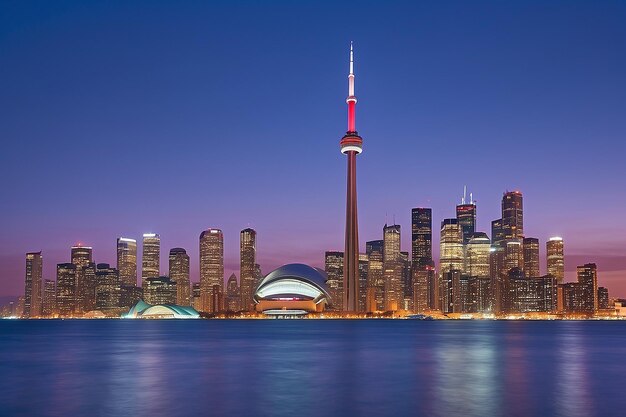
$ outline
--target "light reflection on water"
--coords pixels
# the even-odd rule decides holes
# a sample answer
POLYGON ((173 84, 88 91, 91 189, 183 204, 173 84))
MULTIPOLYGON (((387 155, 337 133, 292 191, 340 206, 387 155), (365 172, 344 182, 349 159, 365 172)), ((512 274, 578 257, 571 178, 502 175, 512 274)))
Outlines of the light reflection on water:
POLYGON ((110 321, 0 321, 0 409, 4 415, 81 416, 155 416, 221 415, 276 416, 420 416, 595 416, 614 415, 626 405, 620 388, 626 366, 626 322, 430 322, 390 320, 208 321, 110 321))

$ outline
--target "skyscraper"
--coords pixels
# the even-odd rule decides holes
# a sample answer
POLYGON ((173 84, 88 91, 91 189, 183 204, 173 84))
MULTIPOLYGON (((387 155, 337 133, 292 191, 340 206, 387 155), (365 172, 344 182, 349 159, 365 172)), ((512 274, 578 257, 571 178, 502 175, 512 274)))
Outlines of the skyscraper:
POLYGON ((254 303, 253 298, 256 287, 255 271, 256 255, 256 239, 257 235, 256 231, 250 228, 245 228, 240 233, 240 292, 241 298, 240 305, 242 310, 253 310, 254 303))
POLYGON ((95 278, 96 276, 96 300, 95 302, 97 310, 101 311, 114 310, 120 307, 121 287, 118 271, 105 263, 100 263, 96 265, 95 278))
POLYGON ((121 237, 117 239, 117 267, 119 274, 120 281, 123 286, 137 286, 137 243, 135 239, 121 237))
POLYGON ((91 301, 95 299, 95 295, 90 292, 94 289, 95 271, 95 264, 93 264, 93 251, 92 247, 84 246, 77 244, 71 248, 71 263, 76 266, 75 271, 74 307, 74 311, 79 315, 89 310, 92 305, 91 301))
POLYGON ((539 254, 539 240, 535 238, 528 237, 523 239, 524 267, 524 272, 527 277, 540 277, 539 254))
POLYGON ((558 284, 562 284, 564 279, 564 248, 563 239, 560 237, 552 237, 546 242, 547 256, 547 268, 548 274, 553 275, 556 279, 558 284))
POLYGON ((143 233, 142 258, 142 287, 145 287, 146 279, 154 277, 158 278, 160 275, 160 236, 155 233, 143 233))
POLYGON ((377 239, 376 244, 371 246, 368 245, 369 252, 367 253, 368 259, 366 302, 367 311, 371 312, 376 311, 382 311, 385 309, 384 300, 384 288, 385 284, 383 262, 383 241, 377 239))
POLYGON ((150 277, 145 279, 144 293, 145 301, 150 304, 176 304, 177 291, 176 288, 177 284, 168 277, 166 276, 162 276, 158 277, 150 277))
POLYGON ((333 308, 336 310, 343 310, 343 288, 344 280, 343 282, 344 252, 334 251, 327 251, 325 254, 325 271, 327 275, 327 284, 332 300, 333 308))
POLYGON ((444 219, 441 223, 440 246, 440 274, 452 270, 457 270, 462 271, 464 266, 463 263, 463 253, 462 232, 460 227, 456 218, 452 219, 444 219))
POLYGON ((226 299, 226 310, 231 311, 237 311, 241 310, 240 306, 241 302, 240 288, 238 284, 236 274, 232 273, 227 282, 226 299))
POLYGON ((76 265, 72 263, 63 263, 61 264, 57 264, 57 284, 56 289, 57 293, 56 298, 57 304, 57 308, 61 317, 73 316, 76 304, 76 265))
POLYGON ((465 196, 464 196, 461 204, 456 206, 456 216, 458 223, 461 228, 462 235, 463 239, 463 245, 467 244, 475 232, 476 224, 476 205, 471 199, 470 203, 465 203, 465 196))
POLYGON ((582 299, 580 311, 583 311, 592 313, 597 312, 599 304, 598 299, 597 267, 595 263, 589 263, 581 266, 577 266, 577 274, 578 284, 581 289, 582 299))
POLYGON ((478 232, 473 234, 472 238, 467 242, 465 253, 465 271, 468 276, 488 278, 490 275, 490 255, 491 243, 486 233, 478 232))
POLYGON ((172 248, 169 253, 169 276, 172 281, 176 282, 176 287, 177 293, 176 300, 176 304, 183 306, 191 306, 191 291, 189 271, 189 257, 184 248, 172 248))
POLYGON ((423 268, 430 265, 432 260, 432 209, 428 208, 412 208, 412 268, 423 268))
POLYGON ((362 139, 356 130, 355 111, 357 101, 354 90, 353 49, 351 44, 350 53, 349 92, 347 100, 348 108, 348 129, 340 142, 341 152, 348 156, 347 185, 346 221, 343 278, 343 311, 358 311, 359 282, 358 259, 359 255, 358 232, 357 205, 356 180, 356 156, 362 152, 362 139))
POLYGON ((49 317, 55 314, 56 310, 56 282, 53 280, 44 280, 42 300, 42 316, 49 317))
POLYGON ((518 191, 508 191, 504 193, 502 200, 502 228, 505 239, 510 239, 523 238, 524 234, 523 223, 523 200, 522 193, 518 191))
POLYGON ((200 291, 202 311, 207 312, 218 312, 221 303, 214 303, 214 298, 213 294, 216 285, 219 290, 217 296, 223 294, 224 280, 224 263, 223 234, 221 230, 209 228, 201 233, 200 238, 200 291))
POLYGON ((36 317, 42 314, 42 273, 43 261, 41 252, 31 252, 26 254, 26 266, 25 283, 24 302, 23 317, 36 317))

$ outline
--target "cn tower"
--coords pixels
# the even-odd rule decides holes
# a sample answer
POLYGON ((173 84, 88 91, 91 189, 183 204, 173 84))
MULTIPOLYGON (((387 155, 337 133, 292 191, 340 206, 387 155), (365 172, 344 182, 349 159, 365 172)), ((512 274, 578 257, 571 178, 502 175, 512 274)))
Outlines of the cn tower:
POLYGON ((353 68, 353 47, 351 42, 350 49, 350 69, 348 77, 349 93, 347 98, 348 112, 348 129, 340 142, 341 152, 347 155, 348 160, 347 171, 347 193, 346 216, 345 243, 343 281, 344 290, 343 299, 343 311, 356 312, 359 308, 359 280, 358 262, 359 252, 356 184, 356 156, 362 152, 362 139, 356 131, 355 117, 356 101, 354 86, 355 78, 353 68))

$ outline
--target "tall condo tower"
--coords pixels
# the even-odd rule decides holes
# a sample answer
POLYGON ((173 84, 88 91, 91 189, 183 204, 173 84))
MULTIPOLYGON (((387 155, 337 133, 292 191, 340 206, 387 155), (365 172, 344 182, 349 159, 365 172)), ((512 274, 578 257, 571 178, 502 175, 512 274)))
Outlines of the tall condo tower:
POLYGON ((247 311, 251 310, 254 304, 253 297, 256 287, 255 271, 256 255, 256 240, 257 234, 255 230, 247 227, 240 232, 240 298, 240 308, 247 311))
POLYGON ((347 195, 345 241, 344 263, 343 280, 344 284, 343 305, 343 311, 358 311, 359 281, 359 275, 358 264, 359 256, 358 231, 356 180, 356 156, 362 152, 362 139, 356 130, 355 113, 357 99, 354 92, 353 47, 351 42, 350 49, 350 60, 348 80, 349 84, 349 93, 347 98, 348 110, 348 129, 340 142, 341 152, 347 155, 348 160, 347 171, 347 195))

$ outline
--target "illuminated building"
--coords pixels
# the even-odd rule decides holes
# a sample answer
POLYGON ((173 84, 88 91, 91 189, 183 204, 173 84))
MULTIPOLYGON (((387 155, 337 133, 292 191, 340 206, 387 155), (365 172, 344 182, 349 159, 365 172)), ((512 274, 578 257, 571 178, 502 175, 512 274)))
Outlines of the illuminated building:
POLYGON ((95 297, 95 292, 92 298, 91 290, 94 288, 93 283, 95 279, 95 264, 93 264, 93 249, 79 244, 71 247, 71 263, 76 266, 75 273, 74 306, 74 313, 80 314, 88 311, 92 304, 91 302, 95 297))
POLYGON ((454 270, 462 271, 464 266, 463 253, 462 232, 459 226, 457 219, 444 219, 441 223, 440 246, 440 275, 447 271, 454 270))
POLYGON ((226 310, 231 311, 241 311, 241 300, 240 289, 238 284, 236 275, 233 272, 227 281, 226 290, 226 310))
POLYGON ((523 238, 523 262, 524 264, 523 269, 526 276, 531 277, 540 277, 539 252, 539 240, 535 238, 529 238, 523 238))
MULTIPOLYGON (((131 308, 129 312, 124 315, 123 318, 136 319, 140 318, 149 319, 195 319, 199 318, 199 314, 193 307, 187 306, 181 306, 173 304, 157 305, 151 305, 140 300, 131 308)), ((156 278, 149 278, 148 281, 154 279, 156 278)))
POLYGON ((169 278, 176 283, 176 288, 177 292, 176 299, 176 304, 179 305, 187 306, 191 305, 191 291, 189 270, 190 266, 189 262, 189 257, 184 248, 172 248, 169 253, 169 278))
POLYGON ((505 289, 504 311, 508 313, 549 312, 554 312, 557 308, 557 285, 554 277, 550 275, 539 277, 526 277, 521 268, 514 268, 509 271, 505 289))
MULTIPOLYGON (((82 284, 80 288, 79 299, 79 303, 77 311, 83 313, 95 310, 96 306, 96 264, 92 262, 80 268, 81 272, 80 276, 82 281, 82 284)), ((79 269, 77 266, 77 276, 79 269)))
POLYGON ((74 314, 76 303, 76 265, 72 263, 64 263, 60 264, 57 264, 57 279, 56 277, 57 285, 57 294, 56 298, 58 311, 60 316, 71 316, 74 314))
POLYGON ((356 156, 362 152, 362 139, 356 131, 355 110, 357 101, 354 90, 353 51, 351 43, 350 54, 350 69, 348 77, 349 85, 349 92, 347 100, 348 108, 348 130, 340 141, 341 151, 348 159, 347 182, 346 217, 345 242, 343 277, 343 311, 358 311, 359 282, 358 259, 359 255, 356 182, 356 156))
POLYGON ((129 308, 138 302, 138 301, 143 299, 143 289, 135 285, 120 285, 120 307, 129 308))
POLYGON ((221 229, 207 229, 200 234, 200 286, 202 311, 207 312, 218 312, 221 302, 214 303, 213 293, 216 285, 219 290, 217 296, 223 292, 224 280, 224 262, 223 235, 221 229))
POLYGON ((334 310, 343 310, 343 287, 344 279, 343 281, 344 256, 343 252, 333 251, 327 251, 325 254, 325 272, 327 276, 327 285, 329 293, 333 302, 332 306, 334 310))
POLYGON ((589 263, 581 266, 577 266, 577 271, 578 285, 581 287, 583 296, 581 301, 580 310, 578 311, 597 312, 599 303, 598 302, 597 266, 593 263, 589 263))
POLYGON ((369 263, 367 254, 359 254, 359 262, 358 266, 359 274, 359 307, 358 311, 366 311, 367 282, 368 266, 369 263))
POLYGON ((468 282, 468 302, 471 307, 466 312, 489 313, 493 312, 493 304, 491 288, 491 277, 474 276, 470 276, 467 278, 468 282))
POLYGON ((505 239, 514 239, 523 238, 524 234, 523 223, 523 200, 522 193, 518 191, 508 191, 504 193, 502 200, 502 230, 505 239))
POLYGON ((264 277, 262 271, 260 264, 255 264, 254 277, 255 275, 255 283, 254 287, 256 291, 256 289, 264 277))
POLYGON ((461 281, 462 271, 457 269, 450 269, 441 274, 440 287, 440 301, 441 311, 444 313, 460 313, 462 304, 461 299, 461 281))
POLYGON ((504 240, 504 231, 502 223, 502 219, 498 219, 491 222, 491 237, 492 245, 497 245, 501 242, 500 241, 504 240))
POLYGON ((201 298, 200 283, 198 282, 192 284, 192 304, 193 308, 199 311, 201 311, 202 300, 201 298))
POLYGON ((424 268, 430 266, 432 262, 432 210, 429 208, 413 208, 411 213, 412 217, 412 268, 424 268))
POLYGON ((53 280, 49 280, 44 280, 42 300, 42 316, 48 317, 54 315, 56 311, 56 282, 53 280))
POLYGON ((380 239, 382 240, 377 240, 367 241, 366 244, 366 254, 369 255, 374 251, 376 251, 382 255, 384 251, 384 240, 380 239))
POLYGON ((257 285, 255 277, 256 249, 256 238, 257 234, 255 230, 248 228, 240 231, 240 281, 241 309, 248 311, 252 309, 254 304, 253 299, 254 292, 257 285))
POLYGON ((270 315, 300 315, 312 312, 322 312, 327 304, 332 302, 326 284, 326 274, 322 270, 302 264, 287 264, 271 272, 265 277, 256 291, 254 297, 257 311, 270 315))
POLYGON ((505 250, 504 255, 504 272, 508 273, 511 269, 516 268, 523 270, 524 262, 524 256, 522 243, 521 239, 507 239, 503 242, 505 250))
POLYGON ((117 238, 117 268, 119 272, 119 276, 122 286, 137 286, 137 244, 136 240, 123 237, 117 238))
POLYGON ((403 308, 404 296, 402 281, 403 279, 403 265, 401 261, 384 261, 383 264, 384 290, 384 311, 395 311, 403 308))
POLYGON ((383 251, 383 262, 397 262, 400 260, 401 244, 401 229, 400 225, 389 225, 385 224, 383 228, 383 242, 384 246, 383 251))
POLYGON ((42 313, 42 282, 43 278, 42 273, 43 261, 41 252, 31 252, 26 254, 26 264, 25 285, 24 300, 23 317, 27 318, 40 316, 42 313))
POLYGON ((478 232, 472 235, 465 248, 465 271, 468 276, 481 277, 490 277, 490 263, 491 243, 486 233, 478 232))
POLYGON ((548 274, 555 276, 558 284, 563 283, 564 277, 564 250, 563 239, 560 237, 552 237, 546 242, 547 262, 547 268, 548 274))
POLYGON ((610 308, 609 305, 609 296, 608 289, 604 287, 598 287, 598 309, 605 310, 610 308))
POLYGON ((408 310, 412 309, 413 299, 412 301, 413 293, 411 271, 411 265, 410 260, 409 253, 405 251, 400 251, 400 262, 402 266, 402 287, 403 299, 404 299, 402 308, 408 310))
POLYGON ((144 300, 150 304, 176 304, 177 291, 176 288, 177 283, 173 281, 167 276, 163 276, 159 277, 150 277, 145 279, 144 294, 144 300))
POLYGON ((367 311, 371 312, 378 311, 384 311, 385 308, 384 295, 385 280, 384 275, 384 266, 382 251, 383 246, 381 241, 374 241, 381 243, 369 247, 370 251, 368 254, 367 289, 366 301, 367 307, 367 311))
POLYGON ((158 234, 154 233, 143 233, 142 256, 142 287, 145 288, 147 278, 160 277, 160 238, 158 234))
POLYGON ((109 264, 103 263, 96 264, 95 279, 96 283, 95 292, 95 308, 100 311, 113 310, 119 308, 120 304, 121 290, 121 286, 118 272, 115 268, 111 268, 109 264))
POLYGON ((413 301, 413 311, 417 312, 421 312, 438 309, 438 293, 439 291, 436 278, 434 263, 430 263, 432 264, 412 269, 413 301))
POLYGON ((462 235, 463 245, 467 244, 475 232, 476 222, 476 205, 470 196, 470 202, 466 204, 465 191, 461 204, 456 206, 456 217, 459 225, 461 229, 462 235))

